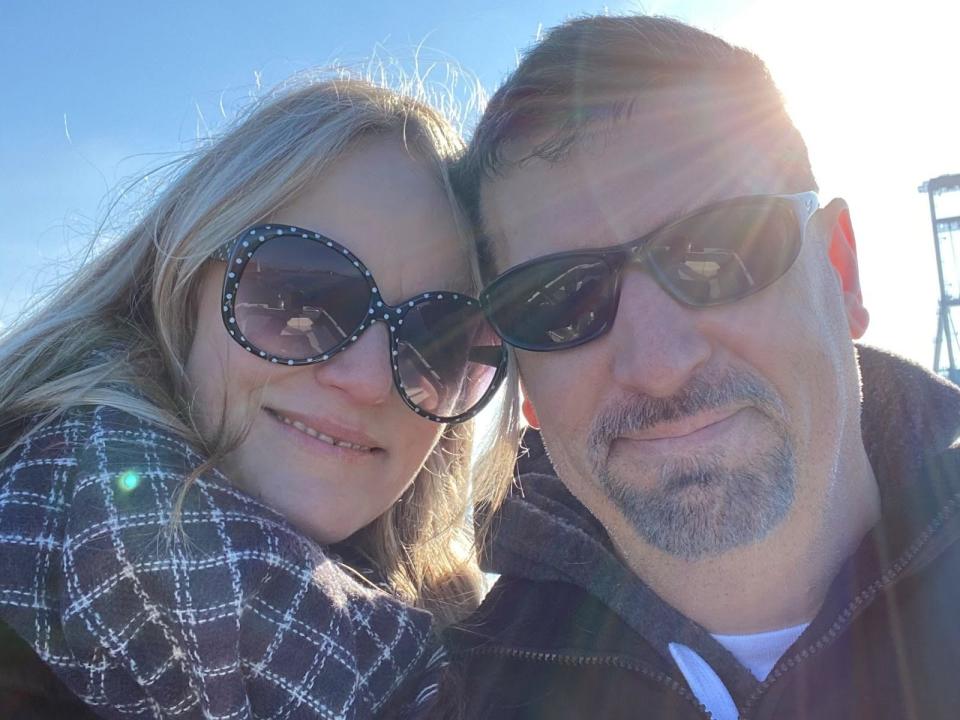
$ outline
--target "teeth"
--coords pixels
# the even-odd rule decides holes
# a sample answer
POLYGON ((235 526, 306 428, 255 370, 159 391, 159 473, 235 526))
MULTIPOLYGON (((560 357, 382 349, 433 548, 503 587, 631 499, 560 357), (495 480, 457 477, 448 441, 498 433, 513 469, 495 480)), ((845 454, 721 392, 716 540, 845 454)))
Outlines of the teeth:
POLYGON ((278 413, 274 414, 284 423, 312 437, 337 447, 342 447, 358 451, 367 452, 371 451, 371 448, 341 440, 336 439, 312 428, 299 421, 288 418, 278 413))

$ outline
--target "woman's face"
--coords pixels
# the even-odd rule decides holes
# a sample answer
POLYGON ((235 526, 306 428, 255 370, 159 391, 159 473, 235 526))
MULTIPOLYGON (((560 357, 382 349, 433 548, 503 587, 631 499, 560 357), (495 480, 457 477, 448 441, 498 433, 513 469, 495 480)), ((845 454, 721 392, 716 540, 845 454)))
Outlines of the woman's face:
MULTIPOLYGON (((385 512, 411 483, 440 436, 443 426, 418 416, 405 405, 393 384, 386 326, 372 325, 345 351, 320 364, 295 367, 277 366, 245 351, 226 332, 219 312, 224 264, 211 261, 202 280, 197 331, 187 360, 187 374, 194 391, 194 411, 205 433, 215 432, 224 406, 229 420, 239 423, 250 410, 254 417, 247 437, 226 457, 223 468, 234 484, 282 513, 293 525, 322 544, 341 541, 385 512)), ((393 305, 425 290, 466 288, 468 272, 448 200, 438 180, 425 163, 411 158, 399 139, 385 136, 367 139, 338 160, 326 173, 267 220, 319 232, 352 250, 372 271, 384 300, 393 305)))

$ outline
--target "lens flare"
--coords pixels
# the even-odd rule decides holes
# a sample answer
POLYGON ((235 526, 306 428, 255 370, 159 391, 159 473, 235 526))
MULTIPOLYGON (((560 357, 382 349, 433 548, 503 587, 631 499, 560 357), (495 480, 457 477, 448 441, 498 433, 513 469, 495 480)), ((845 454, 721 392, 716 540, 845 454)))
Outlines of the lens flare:
POLYGON ((132 470, 127 470, 118 477, 117 482, 118 489, 126 493, 136 490, 141 481, 140 475, 132 470))

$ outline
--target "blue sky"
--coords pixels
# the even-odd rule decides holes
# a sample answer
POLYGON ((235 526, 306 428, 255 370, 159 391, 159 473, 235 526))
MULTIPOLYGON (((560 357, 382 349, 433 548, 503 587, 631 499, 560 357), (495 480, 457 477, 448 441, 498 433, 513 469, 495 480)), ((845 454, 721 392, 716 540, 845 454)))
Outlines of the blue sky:
MULTIPOLYGON (((944 173, 960 173, 960 102, 946 90, 955 63, 954 34, 960 26, 960 4, 953 0, 917 0, 896 14, 876 12, 877 3, 855 0, 663 0, 655 2, 568 0, 356 2, 162 2, 6 0, 0 13, 8 70, 4 78, 6 112, 0 117, 0 276, 0 323, 9 324, 41 288, 55 282, 89 241, 90 233, 123 186, 218 128, 258 92, 305 68, 339 63, 360 66, 373 52, 411 68, 418 46, 421 62, 455 60, 490 90, 515 65, 517 53, 534 41, 538 30, 577 14, 642 10, 681 18, 753 49, 767 60, 807 141, 824 195, 839 194, 850 200, 858 236, 866 301, 874 316, 867 340, 931 363, 936 307, 936 277, 926 200, 915 189, 922 180, 944 173)), ((113 216, 122 227, 127 216, 113 216)))

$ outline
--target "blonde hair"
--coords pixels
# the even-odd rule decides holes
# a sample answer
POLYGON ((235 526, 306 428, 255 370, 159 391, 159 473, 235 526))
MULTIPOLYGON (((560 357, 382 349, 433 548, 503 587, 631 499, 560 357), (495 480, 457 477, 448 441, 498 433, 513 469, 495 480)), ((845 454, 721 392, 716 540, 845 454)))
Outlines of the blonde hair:
MULTIPOLYGON (((221 427, 214 437, 204 437, 191 417, 185 364, 195 330, 201 272, 211 254, 228 238, 264 219, 318 176, 362 138, 375 134, 397 134, 411 152, 434 167, 456 210, 446 173, 447 163, 463 150, 461 139, 444 117, 423 101, 365 81, 343 78, 298 81, 265 99, 217 140, 181 159, 178 172, 153 205, 128 233, 89 261, 39 308, 9 330, 0 345, 0 428, 16 428, 39 416, 40 423, 13 431, 18 441, 75 406, 106 405, 133 413, 205 448, 211 460, 188 477, 184 487, 243 438, 244 429, 221 427)), ((482 579, 472 551, 469 513, 472 423, 446 427, 436 447, 401 500, 351 539, 351 544, 370 558, 400 598, 433 611, 442 625, 459 617, 478 603, 482 579)), ((474 497, 482 504, 495 504, 505 492, 515 437, 515 390, 495 423, 500 429, 474 482, 474 497)))

